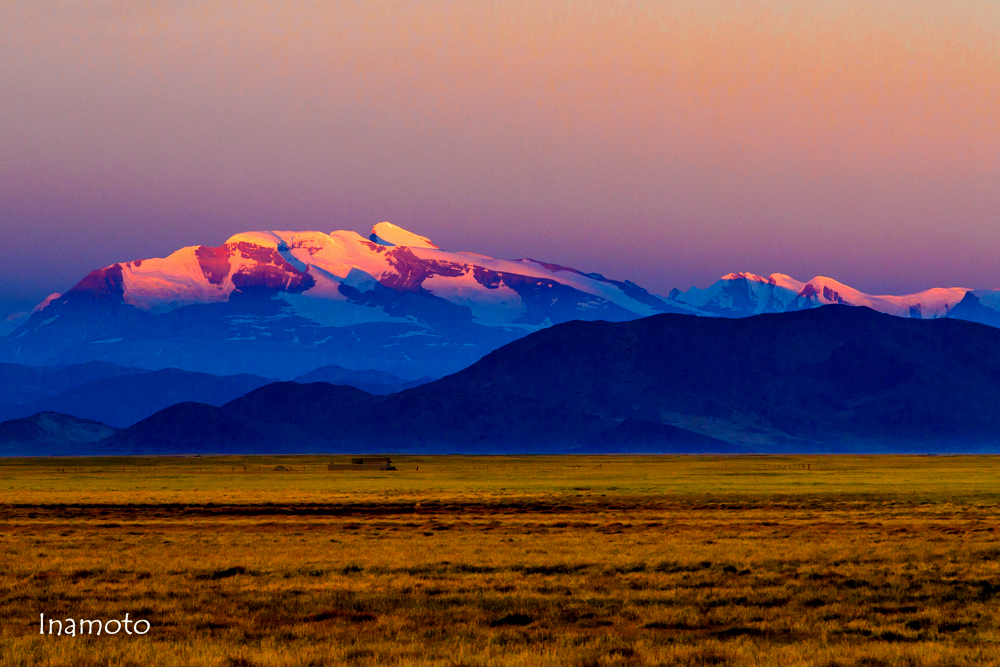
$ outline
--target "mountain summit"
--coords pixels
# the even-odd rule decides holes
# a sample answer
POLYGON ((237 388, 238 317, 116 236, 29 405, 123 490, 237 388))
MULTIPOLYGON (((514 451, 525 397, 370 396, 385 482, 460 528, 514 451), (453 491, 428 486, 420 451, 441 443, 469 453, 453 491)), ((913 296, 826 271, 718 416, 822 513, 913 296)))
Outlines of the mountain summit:
POLYGON ((436 249, 440 249, 425 237, 419 236, 388 222, 382 222, 375 225, 369 237, 371 241, 384 245, 393 246, 403 246, 436 249))
POLYGON ((384 370, 405 377, 445 374, 465 366, 503 344, 551 324, 577 319, 622 321, 664 312, 695 312, 687 306, 673 305, 632 283, 530 259, 500 260, 472 253, 443 251, 428 239, 387 222, 375 225, 368 239, 352 231, 317 232, 260 231, 235 234, 219 247, 185 246, 166 257, 118 263, 92 272, 64 294, 51 297, 0 347, 0 359, 22 363, 73 363, 96 360, 146 367, 173 367, 219 373, 251 372, 289 378, 327 364, 384 370))

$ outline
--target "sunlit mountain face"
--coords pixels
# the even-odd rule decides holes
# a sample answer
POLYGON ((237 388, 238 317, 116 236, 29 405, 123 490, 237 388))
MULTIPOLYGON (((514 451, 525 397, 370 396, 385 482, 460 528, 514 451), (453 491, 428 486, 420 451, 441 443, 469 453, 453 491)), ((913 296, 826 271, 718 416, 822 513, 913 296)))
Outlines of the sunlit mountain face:
POLYGON ((501 345, 551 324, 577 319, 622 321, 664 312, 696 312, 688 306, 674 305, 634 284, 531 259, 500 260, 473 253, 443 251, 428 239, 388 223, 379 223, 366 238, 354 232, 251 232, 234 235, 219 247, 194 246, 183 248, 166 257, 115 264, 92 272, 64 294, 48 297, 22 326, 4 340, 2 358, 23 363, 68 363, 97 359, 144 367, 175 367, 219 373, 249 372, 289 378, 327 364, 386 370, 405 377, 440 375, 462 368, 501 345))

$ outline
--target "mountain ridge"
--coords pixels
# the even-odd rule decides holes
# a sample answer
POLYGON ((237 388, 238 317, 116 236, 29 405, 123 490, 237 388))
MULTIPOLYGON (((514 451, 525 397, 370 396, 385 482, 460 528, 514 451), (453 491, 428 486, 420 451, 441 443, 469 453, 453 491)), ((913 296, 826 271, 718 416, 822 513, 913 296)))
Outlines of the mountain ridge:
POLYGON ((386 222, 376 224, 367 238, 355 232, 250 231, 234 234, 220 246, 187 246, 164 257, 117 263, 91 272, 64 294, 52 294, 0 341, 0 361, 37 365, 63 365, 99 361, 154 370, 172 367, 217 375, 257 374, 289 381, 324 366, 364 367, 412 381, 425 376, 440 377, 467 367, 489 352, 523 336, 555 324, 575 320, 628 321, 664 312, 728 318, 803 310, 831 304, 862 306, 901 317, 963 319, 1000 327, 1000 290, 977 290, 964 287, 934 288, 907 295, 871 295, 821 275, 804 282, 785 274, 730 273, 706 288, 675 289, 663 298, 631 282, 534 259, 502 260, 474 253, 443 250, 427 238, 386 222))
POLYGON ((440 376, 468 365, 490 350, 553 323, 578 319, 625 320, 688 307, 670 304, 633 283, 534 260, 500 260, 477 254, 441 250, 427 239, 387 223, 378 224, 368 239, 355 232, 245 232, 231 236, 221 247, 188 246, 165 257, 118 263, 91 272, 64 294, 54 295, 38 306, 25 323, 0 341, 0 360, 49 364, 101 360, 126 365, 169 367, 227 375, 248 372, 288 379, 328 364, 369 367, 409 379, 427 375, 440 376))

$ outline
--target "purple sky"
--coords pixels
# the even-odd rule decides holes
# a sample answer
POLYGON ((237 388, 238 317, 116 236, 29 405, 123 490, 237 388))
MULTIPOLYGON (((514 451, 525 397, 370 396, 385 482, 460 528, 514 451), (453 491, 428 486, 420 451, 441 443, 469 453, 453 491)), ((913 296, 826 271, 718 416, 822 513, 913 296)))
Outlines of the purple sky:
POLYGON ((118 261, 164 255, 183 245, 218 244, 235 232, 257 229, 353 229, 366 234, 375 222, 388 220, 431 238, 441 247, 511 258, 528 256, 634 281, 656 292, 708 284, 728 271, 784 272, 803 280, 825 274, 868 292, 910 292, 934 286, 1000 287, 995 256, 1000 244, 1000 7, 994 0, 798 1, 515 2, 436 3, 296 2, 201 3, 197 2, 82 2, 0 4, 0 229, 8 247, 0 271, 0 317, 69 287, 90 270, 118 261))

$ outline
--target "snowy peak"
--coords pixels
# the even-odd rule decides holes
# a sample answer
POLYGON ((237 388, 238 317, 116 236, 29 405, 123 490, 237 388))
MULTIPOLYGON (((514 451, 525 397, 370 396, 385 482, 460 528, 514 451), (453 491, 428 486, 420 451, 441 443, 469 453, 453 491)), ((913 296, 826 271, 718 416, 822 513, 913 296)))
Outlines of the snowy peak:
POLYGON ((729 273, 722 277, 721 280, 726 281, 733 281, 742 280, 763 283, 768 282, 765 278, 756 274, 748 272, 739 272, 735 273, 729 273))
POLYGON ((772 273, 766 278, 756 274, 748 272, 739 272, 737 273, 729 273, 721 278, 722 281, 744 281, 764 284, 798 292, 806 285, 785 274, 777 273, 772 273))
POLYGON ((274 231, 253 231, 239 233, 232 236, 225 242, 225 246, 245 243, 256 246, 276 249, 280 246, 285 244, 282 238, 282 232, 274 231))
POLYGON ((552 264, 523 260, 500 260, 473 253, 443 251, 426 238, 384 221, 375 225, 369 240, 352 231, 248 231, 231 236, 222 246, 188 246, 167 256, 117 264, 92 272, 63 298, 112 300, 158 315, 189 305, 231 302, 237 296, 255 295, 286 300, 296 313, 322 326, 348 326, 364 322, 427 320, 420 312, 403 312, 392 294, 412 294, 449 303, 468 312, 475 324, 534 329, 549 323, 571 319, 627 319, 673 310, 692 311, 682 306, 675 307, 629 282, 620 282, 552 264))
POLYGON ((779 288, 796 292, 800 292, 804 287, 803 283, 785 274, 777 273, 772 273, 768 279, 769 283, 779 288))
POLYGON ((803 298, 813 300, 819 303, 828 304, 867 305, 860 303, 871 298, 861 292, 830 278, 822 276, 815 276, 799 289, 798 295, 803 298))
MULTIPOLYGON (((686 292, 675 291, 671 293, 671 300, 697 308, 705 314, 727 317, 739 317, 764 313, 785 312, 831 304, 838 304, 867 307, 877 311, 903 317, 934 318, 947 316, 955 306, 962 302, 971 290, 964 288, 935 288, 908 295, 869 295, 829 277, 816 276, 806 282, 799 281, 785 274, 773 273, 766 278, 753 273, 742 272, 728 274, 706 289, 692 288, 686 292)), ((989 298, 981 306, 993 302, 989 298)))
POLYGON ((439 248, 427 238, 408 231, 389 222, 380 222, 374 226, 369 238, 374 242, 386 246, 404 246, 420 248, 437 249, 439 248))

